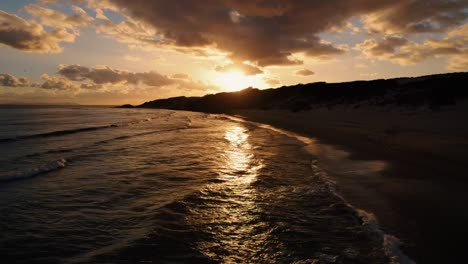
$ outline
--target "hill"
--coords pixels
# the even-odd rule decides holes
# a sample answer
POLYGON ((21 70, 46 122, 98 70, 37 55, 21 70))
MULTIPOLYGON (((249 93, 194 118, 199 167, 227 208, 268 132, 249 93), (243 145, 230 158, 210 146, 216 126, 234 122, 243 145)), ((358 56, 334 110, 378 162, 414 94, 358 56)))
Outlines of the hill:
POLYGON ((176 97, 151 101, 138 106, 142 108, 161 108, 165 109, 199 111, 217 113, 228 113, 233 110, 242 109, 260 109, 264 110, 279 109, 286 109, 294 111, 308 110, 320 107, 330 108, 340 105, 350 106, 356 108, 366 105, 375 105, 382 106, 393 105, 410 107, 425 106, 435 109, 445 105, 453 105, 459 100, 468 98, 468 90, 466 86, 468 82, 468 73, 451 73, 408 78, 385 79, 366 81, 358 81, 339 83, 329 83, 321 82, 288 86, 272 89, 260 90, 252 87, 236 92, 228 92, 206 95, 202 97, 176 97))

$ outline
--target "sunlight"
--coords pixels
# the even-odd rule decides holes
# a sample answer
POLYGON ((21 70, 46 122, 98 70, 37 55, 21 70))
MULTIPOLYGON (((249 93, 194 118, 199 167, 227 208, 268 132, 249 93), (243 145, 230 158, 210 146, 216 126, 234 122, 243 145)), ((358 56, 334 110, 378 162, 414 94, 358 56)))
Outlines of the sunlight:
POLYGON ((249 77, 245 75, 240 71, 229 71, 231 72, 220 73, 216 73, 215 77, 213 79, 213 83, 218 86, 219 86, 225 91, 231 92, 232 91, 236 91, 253 86, 254 82, 254 77, 249 77))
POLYGON ((242 127, 238 126, 226 131, 225 138, 230 144, 230 148, 227 149, 225 153, 226 157, 226 162, 227 166, 231 169, 240 170, 238 171, 248 170, 251 162, 251 154, 247 152, 249 152, 251 147, 248 141, 248 135, 242 127))
POLYGON ((225 127, 224 140, 221 145, 224 149, 220 157, 219 181, 209 184, 200 199, 207 202, 203 204, 204 210, 197 210, 193 217, 186 219, 196 226, 209 226, 211 240, 196 242, 196 247, 199 252, 208 257, 217 256, 219 250, 226 252, 220 258, 222 263, 235 263, 242 262, 239 253, 248 255, 247 259, 264 253, 264 241, 271 241, 271 232, 257 232, 263 224, 260 218, 263 212, 262 206, 258 204, 258 189, 254 184, 264 165, 262 160, 255 156, 253 146, 249 141, 250 131, 241 124, 233 123, 225 127))
POLYGON ((224 179, 234 180, 237 182, 250 183, 257 177, 258 171, 263 165, 261 162, 255 159, 251 149, 252 147, 248 140, 248 134, 246 129, 240 126, 234 126, 226 131, 225 138, 229 143, 229 148, 226 149, 224 155, 225 156, 226 168, 224 179), (244 176, 238 177, 240 172, 244 176))

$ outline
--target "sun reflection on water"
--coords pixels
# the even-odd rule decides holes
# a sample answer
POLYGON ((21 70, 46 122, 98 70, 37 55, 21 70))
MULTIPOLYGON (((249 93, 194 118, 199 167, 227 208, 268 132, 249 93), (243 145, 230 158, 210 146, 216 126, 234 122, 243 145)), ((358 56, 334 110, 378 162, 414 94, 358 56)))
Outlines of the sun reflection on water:
POLYGON ((237 182, 241 181, 245 183, 251 183, 257 176, 258 171, 262 166, 261 162, 255 159, 252 151, 252 147, 248 140, 249 137, 247 129, 240 126, 235 126, 228 129, 227 130, 224 137, 229 143, 223 154, 225 164, 222 169, 223 174, 220 176, 224 180, 233 180, 237 182))
POLYGON ((222 182, 209 185, 203 193, 205 203, 202 210, 196 212, 196 221, 198 226, 206 227, 208 232, 213 239, 199 243, 197 247, 205 256, 220 258, 216 260, 227 263, 238 262, 245 258, 253 259, 260 254, 269 236, 267 232, 258 232, 266 227, 259 217, 261 210, 257 203, 257 190, 251 185, 259 175, 259 170, 264 166, 262 160, 255 157, 252 146, 249 141, 249 130, 241 125, 234 125, 227 128, 224 137, 223 151, 220 161, 219 178, 222 182))

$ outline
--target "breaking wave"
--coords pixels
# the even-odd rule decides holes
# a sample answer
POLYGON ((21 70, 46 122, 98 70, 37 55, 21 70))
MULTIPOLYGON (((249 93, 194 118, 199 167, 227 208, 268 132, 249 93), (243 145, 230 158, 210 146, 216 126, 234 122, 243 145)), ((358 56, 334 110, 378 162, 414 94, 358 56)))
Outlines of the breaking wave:
POLYGON ((66 166, 67 160, 62 158, 61 159, 53 161, 38 167, 31 169, 6 175, 0 176, 0 182, 5 182, 19 180, 34 177, 36 176, 63 168, 66 166))

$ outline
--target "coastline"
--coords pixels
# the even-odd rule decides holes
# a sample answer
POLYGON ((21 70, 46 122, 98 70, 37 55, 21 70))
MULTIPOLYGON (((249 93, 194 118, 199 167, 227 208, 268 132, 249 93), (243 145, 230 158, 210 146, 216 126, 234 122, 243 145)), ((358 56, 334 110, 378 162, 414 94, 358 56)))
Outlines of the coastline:
MULTIPOLYGON (((358 160, 385 160, 389 165, 379 173, 371 175, 357 175, 341 171, 331 164, 329 174, 337 183, 344 198, 355 206, 375 214, 383 230, 387 233, 397 236, 403 242, 402 251, 418 263, 440 263, 462 259, 464 250, 463 244, 456 241, 463 241, 465 233, 468 229, 465 224, 468 220, 468 212, 464 203, 468 198, 466 192, 468 167, 465 162, 468 156, 468 126, 463 118, 468 111, 468 103, 463 101, 458 103, 455 107, 435 111, 424 109, 409 109, 367 108, 355 109, 349 108, 319 109, 296 112, 285 110, 234 110, 230 114, 247 120, 266 124, 314 138, 323 143, 330 144, 351 154, 349 159, 358 160)), ((327 163, 327 157, 318 155, 327 163)))
MULTIPOLYGON (((466 118, 468 114, 468 94, 463 85, 468 79, 467 72, 405 78, 337 83, 319 82, 261 90, 251 87, 235 92, 224 92, 197 97, 175 97, 150 101, 134 107, 140 108, 167 109, 229 115, 268 125, 314 139, 320 144, 336 148, 328 153, 316 153, 319 161, 326 172, 337 184, 343 197, 355 207, 375 214, 384 233, 394 235, 403 242, 402 251, 418 263, 456 263, 465 258, 464 235, 468 230, 468 208, 465 204, 468 199, 468 125, 466 118), (341 166, 342 162, 357 163, 364 164, 375 162, 376 173, 357 173, 361 168, 346 171, 346 166, 341 166), (327 157, 329 153, 341 153, 341 157, 327 157)), ((134 108, 130 104, 122 108, 134 108)))

